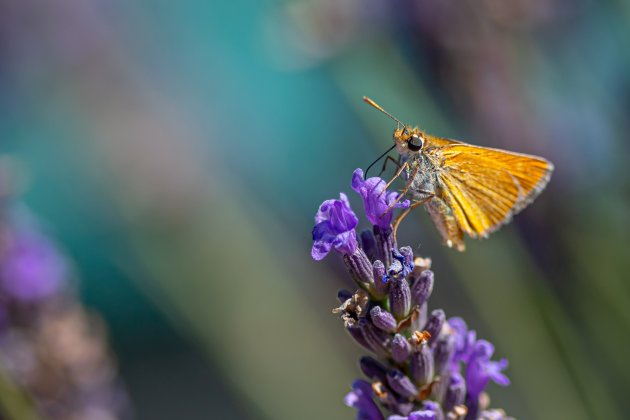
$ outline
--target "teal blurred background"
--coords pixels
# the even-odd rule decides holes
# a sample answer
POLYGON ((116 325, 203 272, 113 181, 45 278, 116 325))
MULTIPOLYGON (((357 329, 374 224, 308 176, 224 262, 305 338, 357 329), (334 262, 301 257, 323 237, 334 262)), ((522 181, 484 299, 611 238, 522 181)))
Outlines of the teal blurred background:
POLYGON ((432 305, 464 317, 480 336, 495 342, 498 357, 509 358, 512 387, 490 389, 494 403, 520 419, 627 419, 625 400, 630 384, 627 349, 630 344, 630 207, 628 130, 630 102, 630 3, 621 1, 547 0, 426 0, 387 2, 373 0, 269 1, 190 1, 8 0, 0 3, 0 151, 20 160, 26 179, 25 202, 41 217, 78 266, 82 299, 106 318, 121 371, 138 419, 350 419, 355 414, 341 402, 358 370, 356 363, 362 351, 352 343, 331 311, 338 287, 352 287, 337 257, 315 264, 310 258, 312 220, 319 202, 349 190, 351 171, 367 165, 391 144, 392 122, 360 101, 368 94, 397 117, 437 135, 544 156, 557 166, 546 192, 511 224, 485 241, 467 241, 468 251, 462 254, 442 247, 424 210, 405 220, 399 240, 432 258, 437 283, 432 305))

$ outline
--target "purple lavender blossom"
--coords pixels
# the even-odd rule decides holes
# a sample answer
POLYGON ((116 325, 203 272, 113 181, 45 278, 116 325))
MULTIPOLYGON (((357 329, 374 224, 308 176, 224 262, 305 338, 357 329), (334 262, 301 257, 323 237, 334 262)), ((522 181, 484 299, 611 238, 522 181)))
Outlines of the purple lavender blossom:
MULTIPOLYGON (((392 191, 383 192, 387 183, 379 177, 372 177, 364 180, 363 170, 359 168, 354 171, 352 178, 352 188, 361 195, 364 201, 366 216, 372 224, 384 229, 388 229, 392 221, 393 211, 390 207, 400 195, 396 192, 392 191)), ((407 208, 410 204, 409 200, 402 200, 395 204, 393 208, 407 208)))
POLYGON ((502 359, 498 362, 489 360, 494 352, 494 346, 486 340, 478 340, 475 344, 470 356, 466 373, 466 381, 468 393, 473 399, 478 397, 485 388, 490 378, 499 385, 506 386, 510 384, 509 379, 501 372, 508 367, 508 359, 502 359))
POLYGON ((352 385, 352 391, 347 394, 344 401, 347 406, 355 408, 357 411, 357 420, 383 420, 383 415, 372 398, 374 394, 369 382, 362 380, 356 380, 352 385))
POLYGON ((455 352, 452 359, 453 369, 455 370, 459 370, 459 362, 463 362, 467 363, 476 340, 476 331, 468 331, 468 327, 463 319, 459 317, 453 317, 448 320, 448 325, 453 331, 455 339, 455 352))
POLYGON ((54 294, 60 289, 67 276, 67 267, 63 258, 47 238, 37 233, 28 231, 14 231, 3 259, 0 274, 2 282, 1 286, 5 293, 11 297, 26 302, 38 301, 54 294))
POLYGON ((408 416, 401 416, 397 415, 389 416, 387 420, 443 420, 444 416, 441 408, 439 404, 433 401, 426 401, 423 405, 421 410, 411 412, 408 416))
POLYGON ((355 228, 358 222, 356 215, 351 209, 346 195, 340 192, 340 199, 337 200, 333 199, 324 201, 321 205, 315 217, 315 225, 312 233, 314 242, 311 253, 312 258, 316 260, 321 260, 329 253, 332 248, 343 254, 351 254, 355 252, 358 246, 355 228))
MULTIPOLYGON (((388 420, 443 420, 447 418, 472 420, 509 419, 502 410, 490 409, 486 406, 489 399, 480 397, 490 379, 500 385, 507 386, 510 380, 501 372, 507 367, 507 360, 495 361, 490 360, 494 351, 493 345, 484 340, 477 340, 475 331, 469 330, 463 319, 454 317, 447 320, 443 310, 435 309, 429 313, 427 303, 434 285, 434 276, 429 264, 421 264, 415 269, 413 250, 409 247, 397 248, 390 225, 392 212, 382 215, 398 196, 395 192, 384 191, 385 182, 379 178, 363 179, 363 172, 359 169, 353 173, 352 187, 364 198, 366 216, 373 224, 372 231, 362 232, 359 245, 354 230, 358 221, 348 204, 346 196, 341 194, 339 200, 326 200, 317 212, 312 255, 315 260, 321 259, 333 248, 342 253, 349 274, 359 288, 355 293, 344 291, 339 294, 342 305, 332 312, 340 314, 351 337, 375 357, 366 356, 361 359, 360 369, 372 381, 356 380, 345 400, 346 405, 356 408, 356 418, 360 420, 380 420, 387 416, 388 420)), ((409 203, 401 203, 394 207, 406 207, 409 203)))
POLYGON ((411 412, 408 416, 393 415, 388 417, 388 420, 437 420, 436 413, 430 410, 422 410, 418 411, 411 412))
POLYGON ((72 288, 68 260, 49 237, 40 228, 36 219, 28 210, 5 195, 0 184, 0 248, 0 362, 6 373, 4 380, 18 384, 25 395, 19 406, 23 418, 40 418, 29 411, 37 409, 42 417, 53 420, 76 418, 105 418, 114 420, 130 417, 129 401, 117 375, 101 320, 96 314, 85 310, 72 288))

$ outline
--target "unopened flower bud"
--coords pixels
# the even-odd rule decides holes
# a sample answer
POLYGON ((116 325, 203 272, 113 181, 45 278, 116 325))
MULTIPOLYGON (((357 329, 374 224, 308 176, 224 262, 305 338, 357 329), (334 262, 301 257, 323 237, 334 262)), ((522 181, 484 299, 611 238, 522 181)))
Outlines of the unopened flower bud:
POLYGON ((409 356, 411 352, 411 346, 406 338, 400 334, 396 334, 391 344, 391 349, 392 357, 395 361, 399 363, 403 363, 409 356))
POLYGON ((456 406, 464 403, 466 393, 466 389, 465 382, 461 374, 455 372, 451 374, 448 380, 449 381, 444 399, 443 407, 445 412, 451 411, 456 406))
POLYGON ((371 347, 368 343, 363 334, 362 330, 357 323, 346 323, 346 329, 356 342, 369 351, 373 351, 371 347))
POLYGON ((387 383, 395 392, 404 397, 409 398, 415 397, 418 393, 418 389, 416 387, 408 377, 398 370, 394 369, 387 373, 387 383))
POLYGON ((382 299, 387 295, 388 291, 390 285, 386 278, 386 270, 384 265, 381 260, 375 260, 372 267, 373 272, 375 297, 382 299))
POLYGON ((389 354, 388 345, 389 337, 387 336, 389 335, 378 329, 370 322, 365 318, 361 318, 358 323, 363 333, 365 340, 374 353, 382 357, 387 357, 389 354))
POLYGON ((420 275, 414 282, 412 286, 412 296, 414 304, 420 306, 424 304, 428 299, 432 292, 434 281, 434 276, 432 270, 424 270, 420 275))
POLYGON ((412 321, 411 328, 412 331, 423 330, 421 329, 425 326, 428 319, 428 311, 427 302, 417 309, 417 314, 412 321))
POLYGON ((364 251, 360 248, 358 248, 351 254, 343 254, 343 260, 353 280, 363 287, 374 283, 372 265, 364 251))
POLYGON ((346 289, 342 289, 338 291, 337 296, 339 302, 343 304, 343 303, 352 298, 353 294, 352 292, 346 289))
POLYGON ((416 385, 423 386, 430 382, 433 376, 434 372, 433 358, 428 345, 420 345, 420 347, 411 353, 411 361, 410 368, 412 377, 416 385))
POLYGON ((445 315, 444 311, 440 309, 435 309, 437 310, 432 311, 426 324, 424 330, 430 333, 431 337, 429 340, 429 345, 433 345, 436 341, 442 329, 442 327, 445 321, 445 315))
POLYGON ((387 268, 392 262, 392 251, 394 248, 394 240, 391 227, 386 228, 382 228, 377 225, 374 225, 373 228, 374 235, 376 239, 376 255, 377 259, 382 260, 387 268))
POLYGON ((433 350, 434 362, 434 367, 436 375, 440 375, 446 368, 453 355, 455 348, 455 337, 451 334, 442 334, 435 343, 435 346, 433 350))
POLYGON ((375 359, 369 356, 365 356, 360 359, 360 368, 365 375, 369 378, 373 380, 378 380, 382 382, 386 381, 387 372, 387 368, 381 363, 375 359))
POLYGON ((378 306, 374 306, 370 312, 371 319, 373 324, 378 328, 386 332, 392 332, 396 330, 397 324, 396 320, 392 314, 378 306))
POLYGON ((390 294, 389 292, 390 305, 392 313, 396 319, 400 320, 404 318, 409 314, 411 307, 411 292, 408 283, 405 278, 398 278, 394 277, 390 279, 390 294))
POLYGON ((433 419, 438 420, 444 420, 444 413, 442 409, 438 403, 433 401, 424 401, 423 403, 423 407, 422 407, 424 411, 430 411, 434 413, 433 419))

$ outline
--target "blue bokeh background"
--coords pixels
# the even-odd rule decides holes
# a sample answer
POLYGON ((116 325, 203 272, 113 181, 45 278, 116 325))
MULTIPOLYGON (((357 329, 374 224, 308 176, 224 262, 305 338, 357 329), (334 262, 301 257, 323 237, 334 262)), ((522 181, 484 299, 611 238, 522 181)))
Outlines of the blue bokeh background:
POLYGON ((461 254, 443 247, 423 210, 405 221, 400 239, 433 259, 437 282, 432 304, 467 319, 480 335, 496 343, 498 357, 508 357, 513 385, 509 389, 490 388, 494 404, 523 419, 623 418, 630 373, 625 350, 630 343, 629 227, 628 116, 630 101, 630 7, 626 2, 569 0, 399 1, 320 0, 203 2, 66 0, 57 2, 8 0, 0 4, 0 150, 22 162, 25 202, 42 218, 76 264, 83 301, 104 315, 137 418, 349 419, 354 415, 341 401, 358 372, 356 361, 361 353, 331 313, 337 288, 351 286, 337 257, 315 264, 309 257, 313 214, 320 202, 349 189, 352 170, 365 166, 391 145, 392 122, 361 102, 362 95, 371 96, 397 117, 437 135, 544 156, 557 166, 550 184, 535 204, 487 241, 467 241, 468 252, 461 254))

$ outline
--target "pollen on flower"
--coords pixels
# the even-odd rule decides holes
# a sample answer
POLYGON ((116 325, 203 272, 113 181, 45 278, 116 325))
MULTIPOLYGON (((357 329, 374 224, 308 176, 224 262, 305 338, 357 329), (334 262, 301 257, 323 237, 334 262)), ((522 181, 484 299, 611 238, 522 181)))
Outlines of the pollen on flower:
POLYGON ((458 405, 453 408, 453 413, 458 417, 462 417, 466 415, 468 411, 468 410, 466 406, 462 404, 463 405, 458 405))
POLYGON ((372 389, 374 393, 378 398, 382 399, 386 399, 388 395, 387 390, 386 392, 383 383, 379 381, 375 381, 377 382, 372 383, 372 389))
POLYGON ((415 330, 412 335, 413 343, 416 345, 422 345, 427 343, 428 341, 432 336, 429 332, 425 330, 421 331, 415 330))

